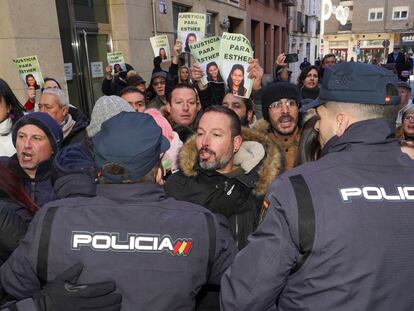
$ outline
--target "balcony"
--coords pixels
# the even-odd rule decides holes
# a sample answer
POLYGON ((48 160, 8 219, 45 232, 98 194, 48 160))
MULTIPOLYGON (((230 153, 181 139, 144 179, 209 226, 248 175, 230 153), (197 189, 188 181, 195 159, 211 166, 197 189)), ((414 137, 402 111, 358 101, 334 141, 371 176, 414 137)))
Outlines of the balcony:
POLYGON ((339 24, 341 25, 339 25, 339 29, 337 30, 342 31, 351 31, 352 29, 352 22, 348 22, 344 25, 339 24))

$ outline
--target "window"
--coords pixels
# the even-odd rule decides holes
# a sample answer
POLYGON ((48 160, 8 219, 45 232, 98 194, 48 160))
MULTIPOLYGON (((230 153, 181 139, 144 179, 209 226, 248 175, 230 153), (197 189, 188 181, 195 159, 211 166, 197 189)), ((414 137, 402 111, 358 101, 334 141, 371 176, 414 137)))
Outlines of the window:
POLYGON ((382 21, 383 19, 384 9, 382 8, 373 8, 369 9, 368 17, 368 21, 382 21))
POLYGON ((392 19, 395 20, 403 20, 408 19, 408 15, 409 7, 407 6, 403 6, 405 7, 394 7, 393 10, 393 15, 392 19))
POLYGON ((174 42, 177 37, 178 18, 179 13, 185 12, 189 12, 191 8, 192 7, 184 6, 179 4, 173 3, 173 20, 174 38, 175 36, 174 42))
POLYGON ((88 0, 74 0, 73 3, 75 14, 75 18, 80 21, 91 22, 104 23, 108 23, 107 5, 106 1, 88 0))
POLYGON ((215 34, 215 21, 216 13, 207 12, 206 15, 206 35, 207 37, 214 36, 215 34))
POLYGON ((309 30, 309 16, 307 15, 305 15, 304 31, 306 34, 309 30))
POLYGON ((296 25, 296 31, 299 32, 303 32, 304 28, 304 26, 302 20, 302 14, 301 12, 297 12, 296 25))

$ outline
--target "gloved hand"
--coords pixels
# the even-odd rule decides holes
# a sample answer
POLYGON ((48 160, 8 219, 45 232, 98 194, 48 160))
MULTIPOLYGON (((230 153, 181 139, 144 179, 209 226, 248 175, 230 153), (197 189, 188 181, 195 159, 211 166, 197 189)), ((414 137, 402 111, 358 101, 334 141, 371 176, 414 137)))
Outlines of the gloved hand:
POLYGON ((107 282, 83 284, 78 284, 77 282, 83 268, 83 264, 77 263, 65 271, 48 284, 39 292, 34 295, 33 299, 37 305, 40 311, 84 311, 88 310, 113 311, 117 311, 121 309, 121 303, 122 297, 119 293, 115 293, 116 288, 114 282, 107 282))

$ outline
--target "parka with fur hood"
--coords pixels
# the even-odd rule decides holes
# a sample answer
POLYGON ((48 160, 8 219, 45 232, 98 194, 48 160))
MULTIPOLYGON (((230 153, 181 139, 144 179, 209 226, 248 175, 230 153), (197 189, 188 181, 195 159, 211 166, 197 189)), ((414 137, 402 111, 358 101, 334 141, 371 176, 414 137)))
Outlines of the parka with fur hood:
POLYGON ((198 154, 194 136, 185 143, 179 154, 179 163, 180 171, 170 176, 167 181, 165 187, 166 194, 178 200, 188 201, 205 207, 214 213, 222 214, 229 219, 230 227, 239 249, 243 248, 247 243, 247 236, 254 231, 257 225, 258 216, 263 202, 264 195, 269 185, 283 170, 283 157, 277 146, 264 134, 248 128, 242 128, 242 134, 243 142, 240 149, 235 155, 234 162, 240 172, 239 174, 222 175, 216 171, 202 169, 198 164, 198 154))
POLYGON ((280 135, 275 135, 272 130, 271 124, 267 120, 261 119, 254 124, 253 128, 267 136, 281 151, 283 155, 284 163, 284 170, 286 171, 293 168, 297 154, 298 150, 299 143, 301 135, 302 129, 298 127, 295 130, 294 134, 284 137, 280 135))

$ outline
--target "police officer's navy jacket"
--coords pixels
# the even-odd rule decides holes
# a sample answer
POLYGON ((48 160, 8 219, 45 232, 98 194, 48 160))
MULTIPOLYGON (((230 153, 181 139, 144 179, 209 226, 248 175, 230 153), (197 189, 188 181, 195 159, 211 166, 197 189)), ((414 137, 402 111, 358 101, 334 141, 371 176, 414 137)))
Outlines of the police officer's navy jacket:
MULTIPOLYGON (((110 280, 115 281, 118 291, 123 295, 122 310, 190 310, 194 308, 194 297, 201 286, 208 282, 219 284, 222 274, 232 261, 236 248, 225 222, 220 222, 207 210, 195 204, 177 201, 171 198, 165 199, 163 189, 152 182, 142 184, 106 184, 98 185, 98 195, 94 197, 78 197, 54 201, 44 206, 31 223, 27 235, 6 263, 1 267, 1 284, 6 292, 19 300, 30 297, 39 290, 42 282, 52 280, 63 271, 80 260, 85 266, 79 282, 110 280), (45 252, 39 253, 39 248, 46 250, 46 267, 42 263, 45 259, 45 252), (213 234, 209 234, 209 223, 213 225, 213 234), (48 235, 46 223, 52 224, 48 235), (49 235, 48 247, 43 243, 49 235), (213 246, 212 253, 208 250, 213 246)), ((18 310, 32 310, 28 307, 18 310)))
POLYGON ((282 175, 271 186, 266 196, 269 204, 264 220, 258 228, 249 238, 250 243, 237 255, 234 262, 221 279, 221 310, 266 310, 275 305, 279 311, 305 310, 312 311, 333 310, 337 311, 364 310, 386 311, 393 310, 414 310, 414 161, 401 152, 397 141, 392 138, 393 130, 385 119, 358 122, 350 126, 341 138, 336 137, 330 140, 325 148, 326 154, 318 161, 305 164, 282 175), (303 246, 307 244, 311 246, 306 257, 303 246))

